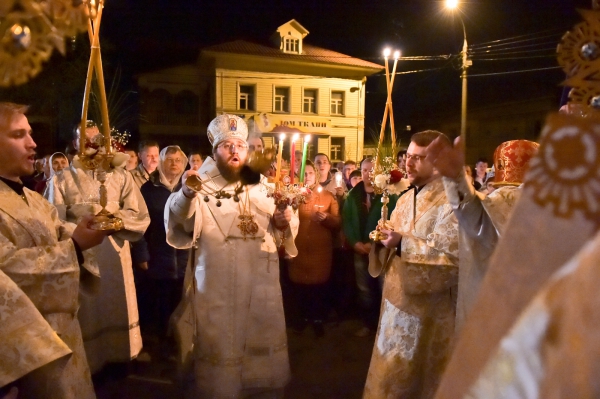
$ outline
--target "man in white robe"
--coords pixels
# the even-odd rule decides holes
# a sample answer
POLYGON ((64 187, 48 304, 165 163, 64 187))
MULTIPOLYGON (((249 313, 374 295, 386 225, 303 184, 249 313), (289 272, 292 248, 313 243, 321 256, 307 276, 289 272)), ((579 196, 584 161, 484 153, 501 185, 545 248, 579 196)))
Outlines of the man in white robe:
MULTIPOLYGON (((136 293, 134 284, 129 242, 140 240, 150 221, 146 204, 130 173, 123 168, 126 158, 118 163, 107 173, 106 184, 108 199, 107 210, 123 220, 124 228, 104 240, 101 245, 91 250, 88 259, 102 279, 97 295, 92 296, 82 295, 79 315, 88 362, 92 373, 99 371, 107 362, 126 362, 136 357, 142 348, 136 293)), ((76 222, 82 215, 98 213, 101 208, 99 201, 99 183, 95 176, 96 171, 84 169, 76 156, 69 167, 57 173, 48 184, 45 196, 58 210, 61 220, 76 222)), ((86 128, 86 136, 90 139, 99 134, 98 128, 94 126, 86 128)), ((79 148, 78 135, 74 147, 79 148)))
POLYGON ((221 115, 212 121, 208 128, 208 135, 213 147, 213 158, 208 157, 198 171, 189 170, 182 176, 183 188, 170 196, 165 209, 165 220, 168 243, 177 248, 196 248, 189 260, 194 266, 194 283, 189 299, 193 304, 195 335, 193 351, 195 385, 191 397, 212 398, 279 397, 290 377, 285 324, 279 279, 278 248, 282 244, 290 256, 297 256, 294 240, 298 226, 298 219, 287 206, 284 211, 277 210, 273 199, 267 197, 268 187, 264 176, 255 184, 241 185, 239 173, 247 158, 247 128, 243 120, 234 115, 221 115), (203 181, 200 193, 193 192, 185 183, 190 175, 198 175, 203 181))
POLYGON ((85 269, 80 269, 83 259, 82 251, 100 243, 108 233, 88 229, 89 215, 77 225, 61 222, 56 209, 37 193, 23 187, 21 177, 32 175, 36 145, 32 138, 31 128, 24 113, 27 107, 9 103, 0 103, 0 203, 0 351, 0 387, 15 381, 22 398, 91 398, 95 397, 83 347, 77 314, 80 283, 84 289, 88 278, 94 279, 85 269))
POLYGON ((392 398, 421 399, 433 397, 446 364, 450 357, 452 340, 454 335, 457 283, 458 279, 458 223, 447 200, 441 177, 425 157, 426 147, 435 139, 439 137, 449 142, 446 136, 436 131, 424 131, 413 135, 407 151, 407 178, 415 187, 400 197, 390 218, 395 231, 381 230, 388 237, 380 242, 387 247, 397 250, 399 256, 395 256, 385 276, 380 320, 363 397, 367 399, 392 398))

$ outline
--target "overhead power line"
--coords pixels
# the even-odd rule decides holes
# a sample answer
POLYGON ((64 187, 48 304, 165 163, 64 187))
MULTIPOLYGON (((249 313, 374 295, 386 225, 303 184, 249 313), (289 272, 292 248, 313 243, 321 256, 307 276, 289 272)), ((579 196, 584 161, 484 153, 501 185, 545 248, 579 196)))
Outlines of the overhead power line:
POLYGON ((520 51, 540 51, 535 49, 535 47, 554 45, 553 48, 554 50, 557 42, 545 42, 543 43, 526 45, 510 47, 500 49, 484 50, 476 50, 469 53, 476 54, 486 54, 501 53, 508 52, 519 49, 529 49, 520 51))
POLYGON ((501 61, 510 60, 525 59, 546 58, 554 58, 557 56, 554 54, 549 54, 547 55, 530 56, 514 57, 492 58, 482 58, 474 57, 475 60, 480 61, 501 61))
POLYGON ((562 67, 558 66, 555 66, 551 67, 541 68, 522 70, 512 71, 508 71, 493 73, 470 74, 469 73, 469 78, 476 77, 491 76, 498 75, 513 74, 517 73, 534 72, 538 71, 555 69, 559 69, 562 67))
POLYGON ((477 49, 489 47, 501 47, 517 43, 536 40, 544 39, 550 37, 555 37, 564 34, 565 30, 550 29, 552 30, 548 30, 530 34, 526 34, 503 39, 500 39, 471 45, 470 48, 477 49), (550 32, 554 32, 554 33, 541 36, 537 37, 538 35, 547 33, 550 32))

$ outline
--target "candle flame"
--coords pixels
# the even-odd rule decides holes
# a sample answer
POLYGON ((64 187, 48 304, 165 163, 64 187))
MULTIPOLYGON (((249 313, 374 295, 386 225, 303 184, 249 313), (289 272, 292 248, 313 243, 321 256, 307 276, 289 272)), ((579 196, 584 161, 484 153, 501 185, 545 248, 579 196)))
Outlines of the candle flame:
POLYGON ((307 135, 304 137, 304 141, 306 142, 309 142, 311 138, 311 135, 307 135))
POLYGON ((317 192, 320 193, 322 192, 322 186, 320 186, 317 188, 317 192))
POLYGON ((394 59, 396 60, 400 58, 400 53, 401 55, 400 51, 396 50, 394 53, 394 59))
POLYGON ((284 141, 284 140, 286 136, 283 132, 281 135, 280 133, 280 141, 284 141))
POLYGON ((293 143, 295 141, 298 140, 299 136, 299 134, 297 133, 293 135, 291 140, 292 140, 293 143))
POLYGON ((389 48, 385 48, 383 52, 384 57, 388 58, 391 53, 391 49, 389 48))

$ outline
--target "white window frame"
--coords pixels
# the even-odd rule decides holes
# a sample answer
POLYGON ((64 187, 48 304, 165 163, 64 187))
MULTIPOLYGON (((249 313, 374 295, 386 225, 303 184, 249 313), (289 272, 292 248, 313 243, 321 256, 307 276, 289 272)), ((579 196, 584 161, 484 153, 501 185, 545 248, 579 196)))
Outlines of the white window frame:
POLYGON ((336 161, 337 162, 344 160, 345 143, 345 139, 342 137, 330 137, 330 158, 332 162, 336 161), (336 153, 334 157, 334 152, 336 153))
POLYGON ((237 91, 238 96, 237 105, 237 109, 241 111, 256 111, 256 84, 242 83, 238 82, 237 91), (251 100, 247 93, 242 93, 241 88, 244 87, 249 87, 253 89, 251 95, 253 96, 252 100, 253 104, 250 104, 251 100), (246 104, 246 108, 241 108, 241 101, 245 98, 246 104))
POLYGON ((318 99, 319 93, 318 89, 314 88, 302 88, 302 113, 307 114, 314 114, 312 115, 318 114, 318 99), (309 101, 309 105, 312 104, 314 110, 312 111, 308 111, 305 109, 306 101, 312 99, 313 101, 309 101), (314 97, 306 97, 306 91, 311 91, 314 93, 314 97))
POLYGON ((289 113, 291 108, 291 87, 287 86, 274 86, 273 91, 273 113, 289 113), (287 90, 287 96, 282 96, 277 94, 277 89, 283 89, 287 90), (278 109, 277 106, 281 97, 281 109, 278 109), (287 107, 285 106, 287 101, 287 107))
POLYGON ((341 90, 332 90, 330 94, 330 114, 333 115, 337 115, 341 116, 345 115, 345 98, 346 100, 345 92, 341 90), (335 94, 341 94, 341 100, 335 99, 334 101, 333 95, 335 94), (335 106, 337 112, 332 112, 332 108, 335 106))
POLYGON ((286 53, 292 53, 299 54, 300 48, 300 40, 291 36, 287 36, 283 38, 283 52, 286 53))

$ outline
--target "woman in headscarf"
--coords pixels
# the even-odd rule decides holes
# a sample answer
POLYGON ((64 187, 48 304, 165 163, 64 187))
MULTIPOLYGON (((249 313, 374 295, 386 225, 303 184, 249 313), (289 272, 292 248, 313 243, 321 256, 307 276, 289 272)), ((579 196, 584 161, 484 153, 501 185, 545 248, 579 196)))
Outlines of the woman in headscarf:
POLYGON ((298 256, 290 261, 289 276, 292 283, 292 289, 297 310, 296 315, 298 319, 293 327, 297 330, 302 330, 309 322, 313 327, 317 337, 324 335, 323 322, 328 312, 327 297, 327 291, 331 274, 333 247, 333 236, 340 227, 340 219, 338 203, 333 195, 319 185, 319 170, 308 160, 305 167, 305 184, 311 188, 312 194, 305 204, 300 205, 298 210, 300 223, 295 243, 298 250, 298 256))
POLYGON ((169 348, 166 339, 169 319, 181 298, 184 277, 188 254, 186 250, 178 250, 167 244, 164 223, 164 207, 171 193, 176 190, 188 161, 186 156, 179 146, 172 145, 164 148, 160 152, 158 168, 149 177, 148 181, 141 186, 141 192, 146 202, 151 220, 150 224, 144 235, 144 240, 135 244, 136 258, 139 262, 139 273, 145 274, 146 287, 140 287, 142 292, 138 292, 138 297, 143 335, 147 335, 149 328, 157 333, 161 347, 161 354, 166 355, 169 348))
POLYGON ((69 166, 68 158, 62 153, 60 152, 56 152, 49 157, 44 157, 44 166, 43 164, 44 178, 35 184, 35 191, 43 195, 45 191, 48 181, 53 177, 55 173, 69 166))

